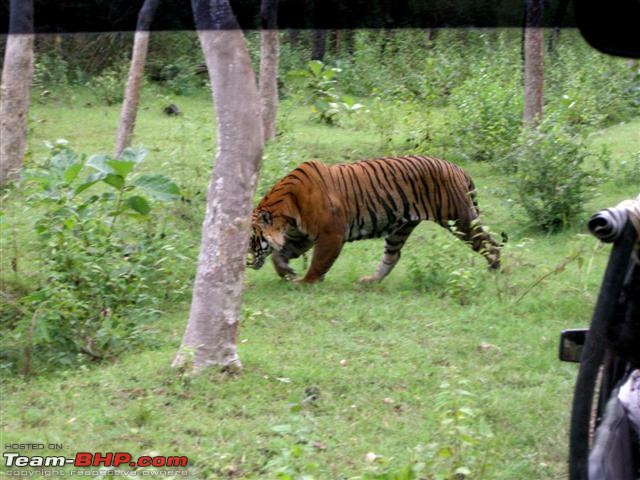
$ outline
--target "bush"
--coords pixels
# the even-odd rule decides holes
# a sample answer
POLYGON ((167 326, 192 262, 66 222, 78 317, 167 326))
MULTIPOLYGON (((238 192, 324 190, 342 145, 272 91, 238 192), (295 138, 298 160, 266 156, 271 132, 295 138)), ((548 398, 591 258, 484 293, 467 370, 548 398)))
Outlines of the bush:
POLYGON ((521 81, 521 73, 517 65, 510 68, 494 63, 486 63, 452 92, 450 101, 457 114, 453 124, 454 143, 461 157, 471 160, 482 161, 496 161, 507 155, 513 144, 517 141, 522 121, 523 99, 521 81))
POLYGON ((571 37, 571 32, 563 33, 563 38, 556 53, 546 58, 545 79, 545 95, 546 99, 545 110, 557 114, 556 120, 577 127, 600 127, 627 120, 640 113, 640 73, 637 66, 629 65, 625 59, 608 56, 596 51, 584 43, 583 39, 571 37))
POLYGON ((97 76, 91 80, 90 85, 96 96, 101 100, 108 105, 114 105, 122 102, 124 98, 124 90, 128 72, 129 64, 123 61, 116 65, 106 68, 97 76))
POLYGON ((309 61, 306 70, 292 70, 287 74, 287 78, 293 85, 301 83, 301 92, 306 103, 310 105, 313 115, 318 121, 330 125, 335 125, 342 114, 350 115, 359 111, 363 106, 350 97, 339 95, 336 90, 338 76, 342 70, 336 67, 328 67, 322 62, 318 60, 309 61))
POLYGON ((627 185, 635 184, 640 186, 640 150, 632 155, 630 159, 621 160, 615 173, 617 180, 621 183, 627 185))
POLYGON ((523 129, 520 139, 513 152, 506 160, 505 169, 513 172, 511 185, 517 202, 527 213, 532 223, 543 230, 554 231, 566 227, 582 213, 585 201, 595 183, 592 171, 586 168, 585 161, 590 154, 581 138, 553 118, 544 122, 539 129, 533 128, 523 129))
POLYGON ((8 361, 15 367, 20 361, 29 363, 27 358, 19 358, 20 350, 34 354, 43 365, 69 365, 82 358, 96 360, 108 358, 141 340, 145 320, 154 315, 160 301, 185 290, 174 270, 179 260, 158 214, 152 214, 153 203, 171 201, 179 196, 178 187, 168 178, 158 174, 134 174, 135 170, 144 159, 147 151, 127 149, 117 160, 104 155, 79 156, 62 141, 51 147, 51 156, 47 164, 26 172, 25 181, 32 191, 27 203, 34 213, 38 247, 36 258, 42 283, 16 299, 12 319, 5 310, 3 320, 10 328, 4 333, 14 345, 22 345, 8 361), (80 174, 85 167, 92 171, 85 180, 80 180, 80 174))

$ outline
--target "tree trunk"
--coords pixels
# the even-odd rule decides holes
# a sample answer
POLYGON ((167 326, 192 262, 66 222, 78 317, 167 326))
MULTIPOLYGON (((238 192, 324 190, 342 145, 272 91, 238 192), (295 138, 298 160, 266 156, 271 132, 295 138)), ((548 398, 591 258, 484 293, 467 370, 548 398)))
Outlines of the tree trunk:
POLYGON ((543 31, 542 24, 543 0, 526 0, 526 17, 524 39, 524 106, 523 121, 525 125, 536 125, 542 120, 543 112, 543 31))
POLYGON ((135 125, 141 87, 143 79, 145 62, 148 49, 149 37, 149 29, 151 24, 160 0, 145 0, 138 16, 131 61, 125 92, 117 135, 114 156, 119 157, 123 150, 131 145, 131 141, 135 125))
POLYGON ((209 73, 217 121, 217 151, 215 165, 209 187, 196 276, 194 284, 189 320, 180 350, 173 362, 173 366, 183 366, 197 370, 216 364, 232 371, 242 367, 237 353, 236 342, 246 256, 249 244, 252 203, 262 156, 262 131, 259 95, 245 39, 227 0, 192 0, 196 26, 209 73))
POLYGON ((29 90, 33 74, 33 46, 34 42, 33 27, 33 5, 32 0, 11 0, 10 5, 9 33, 7 37, 2 75, 0 83, 0 188, 18 176, 21 168, 26 147, 29 105, 29 90))
POLYGON ((311 60, 316 60, 323 61, 325 53, 326 47, 326 29, 317 29, 313 31, 313 42, 311 60))
POLYGON ((554 23, 554 27, 549 37, 548 48, 549 53, 553 53, 557 47, 557 43, 558 44, 562 26, 564 23, 564 19, 568 10, 569 0, 560 0, 555 15, 554 23))
POLYGON ((262 25, 261 38, 260 88, 264 140, 272 140, 276 134, 276 118, 278 102, 278 87, 277 83, 279 55, 279 32, 277 29, 277 0, 262 0, 261 7, 261 20, 262 25))

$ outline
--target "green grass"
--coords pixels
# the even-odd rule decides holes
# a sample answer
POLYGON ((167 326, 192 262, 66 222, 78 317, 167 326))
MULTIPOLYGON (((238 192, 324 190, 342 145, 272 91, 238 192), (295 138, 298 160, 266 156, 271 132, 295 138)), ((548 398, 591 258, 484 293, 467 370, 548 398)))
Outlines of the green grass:
MULTIPOLYGON (((379 472, 425 461, 434 470, 447 459, 428 461, 429 444, 447 447, 473 470, 471 478, 504 479, 565 478, 568 418, 576 367, 558 362, 557 346, 560 329, 588 325, 609 249, 601 246, 580 226, 552 236, 533 231, 501 194, 506 179, 489 164, 465 165, 476 181, 485 222, 493 232, 507 231, 511 239, 504 249, 504 273, 487 272, 483 260, 437 226, 422 223, 405 246, 402 262, 382 284, 364 288, 355 281, 374 270, 382 253, 382 240, 349 243, 322 284, 301 288, 279 280, 271 267, 247 272, 238 350, 246 370, 233 378, 211 370, 195 378, 182 378, 170 366, 187 322, 189 301, 169 306, 153 322, 155 344, 108 363, 27 378, 9 377, 3 383, 1 444, 32 442, 65 444, 65 453, 119 451, 141 454, 187 455, 192 478, 274 478, 283 464, 296 474, 306 472, 319 479, 360 478, 367 472, 379 472), (473 272, 473 280, 462 287, 471 294, 460 297, 431 282, 443 273, 428 267, 434 263, 473 272), (466 446, 443 422, 454 406, 471 408, 475 416, 467 425, 476 441, 466 446), (578 258, 525 293, 536 281, 575 254, 578 258), (364 458, 370 451, 381 457, 373 463, 364 458)), ((204 196, 215 151, 212 103, 207 94, 173 98, 185 115, 167 118, 161 111, 167 100, 153 88, 146 90, 137 123, 135 142, 151 150, 145 169, 161 170, 177 179, 193 203, 172 208, 171 216, 188 213, 184 247, 195 264, 204 196)), ((312 157, 332 162, 376 155, 382 145, 374 130, 356 121, 338 129, 311 122, 306 108, 285 103, 280 112, 287 129, 267 151, 260 188, 261 192, 293 165, 312 157)), ((77 151, 90 154, 112 150, 119 109, 95 105, 88 91, 72 90, 71 95, 32 105, 29 150, 34 159, 45 155, 43 141, 66 137, 77 151)), ((607 142, 614 164, 640 148, 640 120, 599 131, 591 137, 594 151, 607 142)), ((38 277, 29 267, 30 219, 23 214, 20 192, 10 192, 5 214, 26 258, 25 278, 38 277)), ((601 195, 590 199, 585 211, 592 212, 638 194, 636 185, 618 186, 614 178, 600 186, 601 195)), ((392 149, 400 149, 404 132, 398 131, 392 149)), ((9 255, 3 255, 2 270, 8 272, 9 255)), ((1 246, 8 253, 11 242, 5 237, 1 246)))

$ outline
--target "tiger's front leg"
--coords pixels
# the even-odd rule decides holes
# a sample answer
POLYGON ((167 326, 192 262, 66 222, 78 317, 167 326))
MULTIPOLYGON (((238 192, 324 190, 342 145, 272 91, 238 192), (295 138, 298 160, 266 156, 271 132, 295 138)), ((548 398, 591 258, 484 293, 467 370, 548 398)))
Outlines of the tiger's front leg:
POLYGON ((288 262, 288 258, 283 255, 277 251, 273 251, 272 256, 272 261, 275 269, 278 275, 282 278, 291 280, 297 277, 297 274, 294 269, 290 266, 288 262))
POLYGON ((295 280, 296 283, 314 283, 322 279, 331 267, 339 255, 344 243, 344 235, 335 233, 321 235, 316 243, 314 250, 310 267, 304 278, 295 280))

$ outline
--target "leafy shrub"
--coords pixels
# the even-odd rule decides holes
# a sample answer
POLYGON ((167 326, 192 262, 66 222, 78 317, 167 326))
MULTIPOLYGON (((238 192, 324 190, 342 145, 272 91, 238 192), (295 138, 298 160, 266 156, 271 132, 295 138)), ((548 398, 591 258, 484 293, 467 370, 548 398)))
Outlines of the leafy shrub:
MULTIPOLYGON (((408 263, 409 276, 414 286, 423 291, 436 293, 441 296, 446 296, 463 305, 472 303, 482 290, 485 280, 485 269, 483 261, 475 264, 477 254, 459 242, 443 235, 438 235, 438 247, 434 248, 426 263, 419 260, 420 257, 409 254, 408 263)), ((431 240, 432 245, 437 240, 431 240)), ((451 228, 455 233, 455 226, 451 228)))
POLYGON ((583 210, 584 203, 594 184, 593 172, 586 168, 585 161, 590 154, 584 142, 570 130, 551 118, 544 122, 539 129, 533 128, 524 129, 518 144, 507 160, 507 168, 513 172, 511 178, 512 188, 516 201, 526 212, 534 225, 548 231, 554 231, 568 226, 583 210))
POLYGON ((629 65, 626 60, 601 54, 585 44, 581 38, 573 36, 571 32, 566 32, 555 54, 546 58, 545 81, 546 111, 555 113, 557 121, 577 127, 600 127, 627 120, 640 113, 640 73, 637 66, 629 65))
POLYGON ((510 68, 488 63, 483 65, 471 76, 452 92, 450 101, 457 113, 452 132, 460 154, 464 158, 472 160, 487 161, 498 160, 506 155, 518 138, 522 121, 523 101, 521 82, 521 75, 517 66, 510 68))
POLYGON ((67 82, 68 63, 61 56, 52 54, 43 54, 42 56, 38 56, 34 68, 33 82, 34 86, 41 88, 50 88, 56 86, 65 85, 67 82))
POLYGON ((170 93, 177 95, 188 95, 194 93, 203 86, 208 77, 205 70, 202 74, 198 74, 199 70, 204 67, 201 63, 194 63, 193 59, 187 56, 181 56, 161 66, 156 79, 162 82, 166 86, 170 93))
POLYGON ((158 215, 152 215, 153 203, 171 201, 179 196, 179 189, 173 181, 160 174, 134 174, 135 170, 145 158, 147 151, 127 149, 117 160, 105 155, 79 156, 63 142, 51 146, 51 156, 47 164, 26 172, 25 181, 34 190, 27 202, 36 215, 35 226, 39 248, 37 252, 42 283, 17 300, 16 318, 8 322, 12 328, 4 333, 31 355, 32 351, 43 364, 70 365, 82 357, 97 360, 110 357, 141 339, 144 325, 140 320, 152 317, 160 300, 185 290, 178 277, 172 274, 179 261, 160 224, 158 215), (85 180, 80 180, 81 171, 87 168, 92 171, 85 180))
POLYGON ((128 72, 128 64, 124 62, 120 62, 119 64, 106 68, 98 75, 91 80, 90 85, 96 96, 102 101, 108 105, 113 105, 122 102, 124 98, 124 90, 128 72))
POLYGON ((620 161, 616 173, 617 180, 624 184, 633 184, 640 185, 640 150, 632 155, 630 159, 620 161))
POLYGON ((336 92, 337 76, 342 70, 336 67, 328 67, 322 62, 318 60, 308 62, 307 69, 290 71, 286 77, 293 83, 302 83, 302 90, 306 103, 310 105, 314 116, 321 122, 330 125, 336 124, 338 117, 341 113, 352 114, 364 107, 349 96, 342 97, 336 92))

